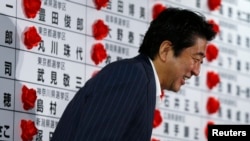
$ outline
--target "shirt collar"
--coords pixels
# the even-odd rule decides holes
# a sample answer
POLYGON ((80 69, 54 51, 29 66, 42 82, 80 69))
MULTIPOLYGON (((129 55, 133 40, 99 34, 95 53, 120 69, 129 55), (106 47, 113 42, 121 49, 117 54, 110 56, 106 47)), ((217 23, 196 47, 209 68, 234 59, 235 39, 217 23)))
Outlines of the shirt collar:
POLYGON ((159 79, 157 74, 153 63, 151 59, 149 58, 151 65, 153 69, 155 79, 156 87, 156 96, 159 97, 160 97, 161 93, 161 89, 159 79))

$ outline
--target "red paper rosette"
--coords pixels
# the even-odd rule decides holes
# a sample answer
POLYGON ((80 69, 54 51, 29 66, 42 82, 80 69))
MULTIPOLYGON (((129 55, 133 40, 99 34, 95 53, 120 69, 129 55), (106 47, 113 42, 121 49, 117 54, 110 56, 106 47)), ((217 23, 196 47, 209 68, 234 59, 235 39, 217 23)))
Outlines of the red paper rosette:
POLYGON ((214 125, 214 122, 212 121, 208 121, 204 131, 205 133, 206 138, 208 138, 208 125, 214 125))
POLYGON ((219 9, 221 5, 221 0, 208 0, 208 6, 211 11, 219 9))
POLYGON ((207 103, 206 107, 208 114, 212 114, 215 113, 219 110, 220 106, 220 102, 218 101, 219 100, 214 97, 210 97, 207 99, 207 103))
POLYGON ((151 141, 161 141, 158 139, 152 138, 151 141))
POLYGON ((209 44, 207 47, 206 54, 206 59, 210 62, 217 58, 218 56, 219 51, 217 47, 213 44, 209 44))
POLYGON ((42 40, 35 27, 33 25, 31 28, 30 26, 24 34, 24 44, 25 44, 27 49, 31 49, 36 46, 38 46, 38 45, 41 41, 42 40))
POLYGON ((211 89, 217 85, 220 81, 220 78, 218 74, 212 71, 208 71, 210 72, 207 72, 207 86, 210 90, 211 89))
POLYGON ((164 90, 161 91, 160 99, 163 99, 165 95, 164 90))
POLYGON ((154 128, 158 127, 162 122, 163 121, 160 110, 159 109, 155 109, 154 114, 153 127, 154 128))
POLYGON ((166 6, 163 5, 159 3, 160 4, 156 4, 153 6, 152 13, 152 18, 155 19, 156 19, 156 18, 162 11, 166 9, 166 6))
POLYGON ((28 89, 25 85, 22 87, 22 91, 21 98, 23 104, 23 108, 26 110, 30 110, 30 109, 34 108, 36 99, 37 99, 36 91, 33 89, 28 89))
POLYGON ((21 125, 20 125, 22 132, 21 137, 23 141, 29 141, 33 140, 33 136, 37 134, 38 133, 38 129, 36 127, 34 122, 30 120, 21 120, 21 125))
POLYGON ((96 76, 99 72, 99 70, 97 70, 92 73, 92 77, 96 76))
POLYGON ((91 58, 94 62, 96 65, 97 65, 103 61, 105 58, 106 60, 107 55, 106 51, 103 45, 104 44, 98 43, 96 44, 94 44, 92 48, 91 58))
POLYGON ((219 26, 214 20, 210 19, 209 21, 208 19, 208 23, 212 24, 213 26, 213 30, 217 33, 221 32, 220 31, 220 27, 219 26))
POLYGON ((92 28, 93 36, 96 40, 100 40, 104 39, 108 34, 109 32, 109 28, 105 23, 104 25, 104 21, 99 19, 100 20, 98 20, 94 23, 92 28))
POLYGON ((95 5, 97 10, 99 10, 103 7, 107 7, 109 0, 94 0, 95 5))
POLYGON ((35 18, 36 16, 36 15, 40 9, 41 7, 41 0, 23 0, 23 4, 24 12, 28 19, 29 18, 35 18))

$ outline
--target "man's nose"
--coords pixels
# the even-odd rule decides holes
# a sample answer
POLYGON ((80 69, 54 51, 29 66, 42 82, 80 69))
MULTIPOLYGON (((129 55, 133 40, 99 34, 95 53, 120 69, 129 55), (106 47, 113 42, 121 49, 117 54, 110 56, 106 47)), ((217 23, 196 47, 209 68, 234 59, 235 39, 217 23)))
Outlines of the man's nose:
POLYGON ((195 64, 192 70, 192 75, 198 76, 200 73, 200 68, 201 64, 197 63, 196 66, 195 64))

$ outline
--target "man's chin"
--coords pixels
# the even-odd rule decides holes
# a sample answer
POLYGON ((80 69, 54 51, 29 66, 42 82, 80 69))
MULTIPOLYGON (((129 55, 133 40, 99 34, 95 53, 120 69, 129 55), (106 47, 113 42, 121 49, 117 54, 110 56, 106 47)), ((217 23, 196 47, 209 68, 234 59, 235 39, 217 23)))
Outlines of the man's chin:
POLYGON ((175 92, 179 92, 180 91, 180 87, 176 88, 173 88, 169 91, 175 92))
POLYGON ((177 85, 173 91, 176 92, 178 92, 182 89, 180 88, 184 85, 179 85, 178 87, 177 85))
POLYGON ((182 85, 174 85, 176 86, 172 85, 170 87, 166 88, 167 91, 178 92, 180 91, 182 85))

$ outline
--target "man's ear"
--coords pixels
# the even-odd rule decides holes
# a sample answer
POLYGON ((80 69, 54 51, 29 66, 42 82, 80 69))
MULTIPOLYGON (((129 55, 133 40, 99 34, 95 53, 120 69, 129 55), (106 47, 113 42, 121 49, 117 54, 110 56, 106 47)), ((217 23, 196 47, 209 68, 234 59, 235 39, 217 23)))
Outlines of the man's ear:
POLYGON ((159 48, 159 56, 161 60, 166 61, 167 57, 167 55, 169 55, 171 51, 172 47, 172 43, 168 40, 166 40, 162 42, 159 48))

